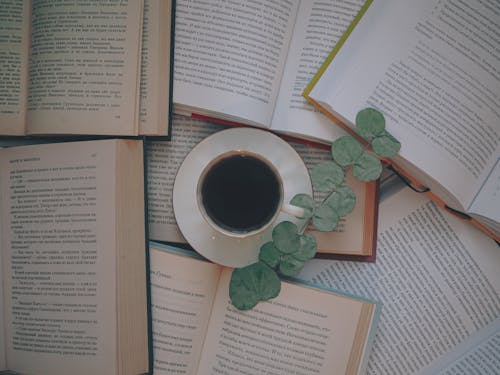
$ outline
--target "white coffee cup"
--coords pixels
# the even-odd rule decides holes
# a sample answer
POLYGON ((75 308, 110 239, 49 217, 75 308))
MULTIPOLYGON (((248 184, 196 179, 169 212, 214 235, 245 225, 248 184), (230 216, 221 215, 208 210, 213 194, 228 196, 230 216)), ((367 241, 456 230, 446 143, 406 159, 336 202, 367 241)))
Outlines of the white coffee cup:
POLYGON ((284 202, 283 180, 279 172, 272 162, 257 152, 237 149, 223 152, 210 160, 200 175, 197 185, 197 204, 203 218, 214 230, 226 236, 236 238, 244 238, 257 235, 268 229, 276 220, 281 211, 297 217, 304 215, 303 209, 284 202))

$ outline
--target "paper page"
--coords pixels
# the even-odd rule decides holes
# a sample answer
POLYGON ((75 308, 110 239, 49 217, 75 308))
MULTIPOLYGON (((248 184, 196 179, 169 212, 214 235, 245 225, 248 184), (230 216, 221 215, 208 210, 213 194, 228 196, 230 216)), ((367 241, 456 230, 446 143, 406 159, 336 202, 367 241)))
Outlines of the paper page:
POLYGON ((498 156, 500 139, 500 103, 497 96, 500 79, 498 69, 500 58, 498 50, 494 48, 498 43, 500 3, 475 0, 462 4, 452 0, 398 1, 379 1, 375 0, 333 60, 311 93, 311 97, 318 100, 352 125, 358 110, 368 106, 379 108, 385 113, 387 129, 402 143, 400 155, 444 186, 465 206, 469 204, 490 164, 498 156))
MULTIPOLYGON (((149 236, 151 240, 182 243, 186 242, 177 225, 173 209, 172 194, 176 174, 186 155, 193 149, 195 145, 208 136, 218 131, 225 129, 225 127, 205 121, 178 116, 173 116, 173 136, 171 141, 147 141, 147 159, 149 236)), ((358 202, 353 212, 340 222, 335 232, 318 234, 319 248, 327 250, 334 246, 336 251, 340 252, 360 248, 363 242, 363 236, 357 235, 364 232, 364 185, 357 183, 349 174, 347 183, 358 192, 358 202), (351 235, 356 232, 356 236, 351 235)), ((331 160, 330 151, 305 145, 300 143, 290 142, 291 146, 298 152, 309 170, 322 161, 331 160)), ((325 195, 314 191, 314 199, 319 202, 325 195)))
POLYGON ((289 50, 280 90, 271 126, 273 130, 299 135, 303 135, 323 141, 331 141, 348 133, 338 126, 334 126, 328 118, 312 107, 301 94, 319 68, 359 11, 365 1, 361 0, 351 1, 334 1, 328 2, 316 0, 311 1, 301 1, 292 39, 289 50))
POLYGON ((196 144, 206 137, 224 128, 223 126, 179 116, 173 116, 173 136, 171 141, 151 141, 146 143, 146 151, 147 173, 149 238, 153 240, 179 243, 186 242, 179 229, 174 215, 172 199, 173 189, 176 174, 183 160, 196 144))
POLYGON ((235 121, 242 119, 261 127, 269 127, 274 107, 299 2, 284 0, 258 0, 250 3, 246 0, 236 0, 229 2, 193 2, 185 0, 178 0, 176 8, 176 16, 174 78, 174 109, 177 113, 184 106, 197 108, 193 112, 211 115, 225 114, 224 118, 235 121))
MULTIPOLYGON (((495 221, 497 224, 497 228, 500 227, 500 157, 498 157, 494 166, 485 180, 477 194, 472 201, 468 211, 474 214, 480 215, 495 221)), ((500 152, 496 154, 500 155, 500 152)), ((499 233, 500 229, 498 229, 499 233)))
POLYGON ((500 358, 498 350, 500 347, 500 317, 493 322, 480 330, 450 352, 439 359, 418 375, 467 375, 471 374, 492 375, 497 375, 500 368, 500 358))
POLYGON ((4 278, 7 363, 8 369, 29 374, 40 373, 58 375, 110 374, 116 367, 116 346, 115 253, 114 218, 115 210, 113 197, 114 187, 115 148, 113 141, 98 141, 28 146, 0 150, 2 204, 2 249, 4 257, 2 274, 4 278))
POLYGON ((0 9, 0 123, 0 134, 7 135, 23 135, 25 131, 26 110, 28 59, 31 1, 25 0, 7 0, 2 2, 0 9))
POLYGON ((171 0, 144 0, 144 6, 142 40, 139 121, 139 134, 153 134, 168 135, 168 117, 170 102, 169 98, 170 78, 170 36, 172 16, 170 12, 171 6, 171 0))
POLYGON ((496 243, 480 231, 440 209, 430 200, 406 188, 381 202, 379 214, 379 228, 376 263, 345 262, 321 260, 313 260, 307 263, 300 277, 317 284, 360 295, 380 301, 383 306, 377 333, 368 365, 368 374, 414 374, 453 348, 468 337, 500 316, 500 279, 497 274, 500 267, 500 252, 496 243))
POLYGON ((262 302, 249 311, 241 311, 234 308, 229 301, 229 283, 232 269, 225 269, 222 274, 205 342, 213 344, 205 346, 200 362, 198 374, 226 373, 230 375, 267 373, 282 374, 343 374, 347 372, 347 365, 354 336, 362 311, 363 303, 357 300, 291 284, 282 283, 280 295, 269 302, 262 302))
POLYGON ((159 375, 175 374, 195 375, 216 290, 217 283, 220 277, 221 267, 211 263, 185 256, 171 253, 164 249, 158 248, 153 245, 151 249, 150 268, 152 300, 154 363, 154 373, 159 375))
POLYGON ((28 103, 28 128, 30 133, 103 134, 137 135, 139 94, 138 90, 143 1, 103 2, 96 0, 83 2, 75 0, 69 1, 58 1, 34 0, 32 11, 33 26, 31 32, 30 65, 29 73, 30 81, 28 103))
MULTIPOLYGON (((4 253, 0 252, 0 270, 2 270, 2 277, 0 277, 0 371, 7 370, 6 363, 6 354, 5 331, 5 308, 4 297, 3 265, 3 254, 4 253)), ((2 244, 2 234, 0 230, 0 244, 2 244)), ((2 219, 0 216, 0 229, 2 228, 2 219)), ((3 212, 1 201, 0 202, 0 212, 3 212)))
MULTIPOLYGON (((362 251, 364 242, 364 238, 363 234, 367 230, 366 227, 370 223, 365 222, 365 205, 370 203, 366 201, 366 184, 358 182, 349 172, 346 177, 346 184, 356 192, 356 204, 352 212, 347 216, 340 220, 335 230, 331 232, 322 232, 314 231, 312 225, 308 231, 316 237, 318 251, 326 253, 348 253, 352 254, 357 250, 362 251)), ((290 142, 290 145, 299 153, 310 172, 314 166, 322 162, 332 160, 330 149, 323 149, 309 146, 299 143, 290 142)), ((315 191, 313 193, 314 199, 318 204, 327 197, 326 193, 315 191)))

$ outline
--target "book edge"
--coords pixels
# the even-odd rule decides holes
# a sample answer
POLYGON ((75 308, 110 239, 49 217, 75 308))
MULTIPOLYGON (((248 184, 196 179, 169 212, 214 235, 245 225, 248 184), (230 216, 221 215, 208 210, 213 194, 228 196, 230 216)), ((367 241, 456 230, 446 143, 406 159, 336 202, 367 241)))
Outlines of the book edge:
POLYGON ((317 72, 303 91, 303 96, 309 101, 309 94, 315 85, 322 75, 345 42, 361 19, 373 1, 374 0, 366 0, 360 10, 343 35, 342 35, 317 72))

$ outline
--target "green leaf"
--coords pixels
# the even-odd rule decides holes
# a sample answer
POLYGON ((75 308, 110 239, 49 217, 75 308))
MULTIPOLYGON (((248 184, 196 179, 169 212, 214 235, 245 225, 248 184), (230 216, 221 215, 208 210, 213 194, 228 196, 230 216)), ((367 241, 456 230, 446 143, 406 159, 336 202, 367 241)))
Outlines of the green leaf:
POLYGON ((314 211, 315 203, 313 199, 310 195, 301 193, 296 195, 291 199, 290 204, 296 206, 303 208, 305 212, 304 219, 309 219, 312 215, 314 211))
POLYGON ((358 179, 365 182, 375 180, 381 176, 382 170, 382 165, 379 159, 372 155, 368 153, 364 153, 356 162, 353 168, 353 175, 358 179))
POLYGON ((272 241, 271 241, 262 245, 260 249, 259 256, 259 260, 261 261, 270 267, 274 269, 276 269, 280 262, 280 257, 281 257, 280 253, 272 241))
POLYGON ((291 256, 297 259, 302 261, 306 261, 313 258, 316 253, 317 245, 316 240, 314 236, 310 234, 300 236, 300 242, 301 246, 298 252, 291 254, 291 256))
POLYGON ((344 185, 337 188, 337 190, 330 195, 324 203, 329 206, 335 210, 340 217, 343 217, 349 214, 354 209, 356 202, 356 195, 353 189, 348 186, 344 185))
POLYGON ((350 136, 344 136, 339 138, 333 142, 331 151, 333 159, 341 166, 344 167, 352 164, 362 155, 363 151, 363 147, 354 137, 350 136))
POLYGON ((275 297, 279 294, 281 287, 281 283, 279 278, 275 271, 270 268, 262 262, 257 262, 245 267, 233 270, 229 287, 229 294, 232 304, 237 308, 241 310, 248 310, 254 307, 260 301, 264 301, 275 297))
POLYGON ((281 254, 287 254, 294 253, 299 250, 300 246, 300 240, 299 236, 297 232, 298 228, 294 223, 287 221, 283 221, 273 228, 272 237, 274 244, 281 254))
POLYGON ((385 132, 380 136, 378 136, 373 139, 371 143, 374 152, 381 157, 390 158, 396 155, 399 151, 401 147, 401 143, 390 134, 385 132))
POLYGON ((339 185, 343 182, 345 177, 343 169, 336 163, 332 161, 327 161, 316 165, 311 172, 311 177, 312 183, 316 190, 319 191, 324 192, 333 190, 335 186, 339 185))
POLYGON ((294 276, 298 274, 302 269, 303 268, 305 263, 302 261, 297 259, 290 255, 286 256, 285 256, 280 265, 279 269, 280 273, 286 276, 294 276))
POLYGON ((336 211, 332 208, 325 204, 323 204, 317 208, 313 217, 312 221, 314 226, 318 231, 322 231, 326 232, 329 231, 333 231, 336 227, 338 223, 340 218, 336 211))
POLYGON ((385 121, 384 117, 381 112, 373 108, 366 108, 358 112, 355 120, 356 126, 356 131, 362 136, 366 138, 375 137, 382 134, 385 128, 385 121))

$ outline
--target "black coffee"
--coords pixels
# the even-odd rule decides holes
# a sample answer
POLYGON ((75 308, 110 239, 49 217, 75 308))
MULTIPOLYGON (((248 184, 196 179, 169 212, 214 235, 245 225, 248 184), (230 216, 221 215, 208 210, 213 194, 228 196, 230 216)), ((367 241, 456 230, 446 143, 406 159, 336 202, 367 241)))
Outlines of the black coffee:
POLYGON ((260 228, 272 218, 278 208, 280 201, 280 182, 272 169, 265 163, 254 156, 238 154, 234 154, 222 159, 212 166, 203 179, 201 187, 201 196, 207 215, 220 227, 233 232, 244 233, 260 228))

